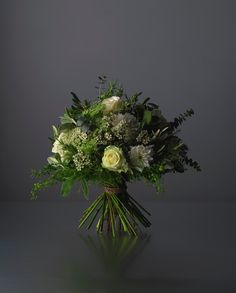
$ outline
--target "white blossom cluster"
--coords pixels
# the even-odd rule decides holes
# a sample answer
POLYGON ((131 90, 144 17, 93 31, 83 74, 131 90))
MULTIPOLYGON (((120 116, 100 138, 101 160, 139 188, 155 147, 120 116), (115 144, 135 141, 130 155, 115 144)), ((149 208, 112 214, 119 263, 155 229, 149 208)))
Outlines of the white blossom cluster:
POLYGON ((90 158, 88 154, 86 154, 80 150, 78 150, 78 151, 73 157, 73 161, 75 165, 77 171, 80 171, 85 167, 91 164, 91 162, 90 158))
POLYGON ((81 142, 85 141, 88 137, 87 133, 82 131, 81 128, 77 127, 72 129, 65 132, 65 133, 61 139, 61 142, 68 145, 72 145, 76 147, 80 145, 81 143, 81 142))
MULTIPOLYGON (((59 136, 56 139, 53 145, 52 152, 54 153, 58 153, 60 156, 62 162, 69 158, 70 154, 68 150, 67 151, 66 146, 71 145, 75 147, 77 149, 79 149, 80 144, 88 138, 87 133, 84 132, 78 127, 75 128, 61 132, 59 136)), ((50 156, 49 160, 52 161, 52 159, 50 156)), ((55 164, 55 159, 54 162, 55 164)))

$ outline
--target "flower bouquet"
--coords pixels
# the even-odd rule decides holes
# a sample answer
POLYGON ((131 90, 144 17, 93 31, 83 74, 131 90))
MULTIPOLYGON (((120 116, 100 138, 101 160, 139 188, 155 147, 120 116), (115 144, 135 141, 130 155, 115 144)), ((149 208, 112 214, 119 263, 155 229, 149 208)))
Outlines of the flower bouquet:
POLYGON ((36 200, 38 191, 59 182, 61 183, 61 195, 67 197, 75 183, 80 183, 84 196, 88 199, 88 186, 91 181, 104 187, 104 191, 96 199, 84 212, 80 220, 79 227, 86 225, 88 230, 96 220, 96 230, 100 232, 105 231, 114 237, 121 232, 126 232, 134 237, 141 232, 140 224, 148 228, 151 224, 148 218, 151 214, 134 199, 127 191, 127 182, 132 182, 143 179, 155 186, 158 193, 162 188, 161 179, 165 173, 185 172, 187 165, 199 171, 200 165, 188 157, 188 148, 177 135, 179 127, 186 118, 194 114, 192 108, 170 122, 165 119, 160 110, 158 105, 150 101, 150 98, 141 99, 142 92, 127 97, 122 87, 117 81, 108 81, 105 76, 100 76, 98 87, 98 98, 94 101, 82 101, 72 92, 73 105, 65 110, 64 114, 60 119, 60 126, 53 126, 52 149, 53 155, 47 159, 48 163, 39 171, 34 170, 33 174, 39 181, 32 186, 31 198, 36 200))

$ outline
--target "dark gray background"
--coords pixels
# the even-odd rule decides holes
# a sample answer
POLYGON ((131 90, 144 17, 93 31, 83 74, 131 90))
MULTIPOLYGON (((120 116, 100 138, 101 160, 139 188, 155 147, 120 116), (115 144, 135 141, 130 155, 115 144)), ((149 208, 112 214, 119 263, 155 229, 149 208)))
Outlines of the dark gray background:
MULTIPOLYGON (((165 115, 170 119, 192 106, 197 114, 183 126, 182 136, 190 148, 192 157, 201 163, 203 172, 198 174, 193 171, 179 175, 165 177, 166 193, 158 197, 163 201, 235 201, 235 128, 236 64, 235 15, 236 1, 223 0, 219 1, 158 1, 102 0, 98 1, 58 0, 9 0, 1 2, 0 18, 1 22, 1 81, 0 85, 1 101, 1 187, 1 200, 28 200, 28 194, 33 182, 30 176, 30 168, 41 168, 50 152, 50 143, 47 139, 51 133, 51 125, 56 124, 65 107, 71 104, 69 92, 73 90, 82 98, 93 98, 97 95, 95 87, 98 75, 105 74, 112 78, 118 78, 130 94, 136 91, 143 91, 145 96, 151 96, 161 107, 165 115)), ((153 200, 155 194, 154 189, 139 183, 129 187, 138 197, 153 200)), ((57 187, 41 194, 41 200, 59 200, 57 187)), ((73 192, 71 199, 76 200, 82 198, 73 192)))
MULTIPOLYGON (((140 0, 83 0, 8 0, 0 2, 0 23, 1 37, 0 56, 1 136, 0 251, 0 293, 70 293, 151 292, 231 293, 236 292, 235 175, 235 154, 236 40, 236 1, 224 0, 220 1, 140 0), (190 148, 190 154, 202 164, 203 173, 191 171, 165 177, 166 192, 155 197, 155 189, 140 182, 129 186, 130 191, 151 213, 152 227, 147 231, 147 238, 141 238, 133 245, 134 238, 127 238, 129 246, 124 246, 121 237, 108 241, 109 247, 105 246, 103 237, 96 235, 94 227, 89 231, 75 229, 79 218, 89 203, 75 192, 66 200, 58 196, 59 186, 42 193, 38 202, 29 202, 29 194, 33 181, 30 177, 30 169, 42 167, 50 153, 50 141, 46 138, 51 135, 51 125, 56 124, 65 107, 71 105, 70 90, 76 91, 81 98, 94 98, 97 93, 94 87, 100 74, 119 79, 130 94, 136 91, 143 91, 145 96, 151 96, 161 107, 165 115, 170 119, 192 106, 197 114, 183 126, 182 136, 190 148), (122 247, 126 248, 121 256, 122 247)), ((97 187, 92 186, 91 197, 98 195, 97 187)))

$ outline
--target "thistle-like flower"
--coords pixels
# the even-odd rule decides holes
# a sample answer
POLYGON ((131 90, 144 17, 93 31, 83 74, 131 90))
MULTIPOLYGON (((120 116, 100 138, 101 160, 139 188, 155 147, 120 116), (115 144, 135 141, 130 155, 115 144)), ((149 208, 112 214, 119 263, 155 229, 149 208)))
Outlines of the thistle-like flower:
POLYGON ((128 113, 123 114, 119 113, 120 114, 113 115, 112 120, 112 126, 113 124, 112 130, 113 134, 119 139, 124 139, 125 142, 130 142, 135 136, 137 132, 139 124, 134 116, 128 113))

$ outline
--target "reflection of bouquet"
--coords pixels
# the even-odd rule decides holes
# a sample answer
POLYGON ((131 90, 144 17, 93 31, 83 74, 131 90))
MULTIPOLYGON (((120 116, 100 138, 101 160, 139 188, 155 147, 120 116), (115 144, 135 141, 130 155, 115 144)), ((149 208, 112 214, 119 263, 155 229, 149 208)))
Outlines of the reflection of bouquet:
POLYGON ((139 101, 140 92, 130 97, 124 94, 123 89, 117 82, 107 82, 106 77, 102 76, 99 83, 99 95, 97 100, 93 102, 87 101, 81 102, 73 92, 73 104, 71 108, 67 109, 61 119, 61 124, 57 127, 53 126, 53 139, 52 156, 48 158, 48 164, 39 171, 34 171, 34 176, 43 179, 34 184, 31 194, 32 198, 36 198, 38 190, 52 185, 58 182, 62 183, 61 194, 67 196, 76 182, 80 183, 85 197, 88 197, 88 182, 95 182, 104 187, 104 192, 85 211, 80 221, 80 226, 87 223, 89 229, 96 218, 99 218, 96 227, 99 232, 106 228, 114 237, 118 231, 124 231, 136 236, 140 230, 138 222, 147 227, 151 226, 149 221, 143 213, 149 214, 135 199, 128 194, 125 183, 143 179, 155 185, 157 192, 161 190, 160 180, 165 173, 174 172, 184 172, 188 165, 200 171, 198 163, 187 157, 187 147, 177 135, 177 129, 185 119, 193 114, 193 109, 188 110, 170 123, 163 117, 158 106, 150 102, 150 98, 139 101))

